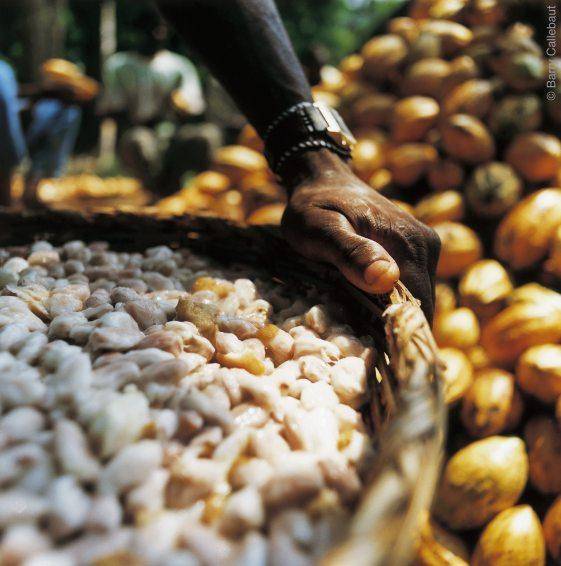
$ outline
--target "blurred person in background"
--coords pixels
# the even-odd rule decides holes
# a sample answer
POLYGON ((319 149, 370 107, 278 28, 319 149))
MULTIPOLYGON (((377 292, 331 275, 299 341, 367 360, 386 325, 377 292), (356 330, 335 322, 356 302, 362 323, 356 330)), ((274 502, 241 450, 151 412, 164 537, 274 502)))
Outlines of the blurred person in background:
POLYGON ((118 131, 118 155, 123 166, 133 175, 139 178, 146 188, 157 194, 164 195, 177 191, 180 187, 181 179, 186 172, 203 170, 208 166, 213 149, 219 146, 222 140, 220 130, 217 126, 203 121, 203 114, 206 107, 201 84, 196 68, 187 58, 162 48, 168 36, 168 28, 156 12, 146 12, 139 17, 136 25, 147 32, 145 44, 139 44, 135 51, 117 52, 108 58, 103 69, 104 92, 98 107, 100 115, 113 117, 117 121, 118 131))
POLYGON ((29 167, 25 174, 23 199, 25 206, 32 207, 40 205, 37 194, 39 182, 44 178, 57 177, 61 175, 72 153, 78 132, 81 118, 80 97, 70 88, 54 85, 18 85, 14 71, 8 63, 0 60, 0 130, 3 134, 0 138, 0 205, 9 207, 12 203, 11 186, 12 176, 17 166, 21 164, 25 157, 29 157, 29 167))
POLYGON ((289 199, 282 221, 283 233, 290 244, 299 252, 309 258, 334 264, 350 282, 367 292, 376 293, 390 292, 399 277, 419 300, 430 321, 434 303, 434 280, 440 245, 437 234, 357 178, 347 163, 351 156, 352 136, 338 115, 331 109, 313 103, 310 85, 298 60, 273 0, 156 0, 159 9, 177 29, 186 43, 210 69, 264 140, 266 156, 273 171, 286 189, 289 199))

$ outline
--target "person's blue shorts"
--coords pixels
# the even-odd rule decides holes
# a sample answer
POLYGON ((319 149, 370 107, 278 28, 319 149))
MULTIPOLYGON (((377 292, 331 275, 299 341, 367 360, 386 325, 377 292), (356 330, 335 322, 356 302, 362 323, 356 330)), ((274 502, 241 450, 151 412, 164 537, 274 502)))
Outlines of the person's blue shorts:
POLYGON ((73 150, 79 129, 81 114, 81 109, 75 106, 62 105, 58 100, 44 99, 37 102, 32 109, 32 120, 26 135, 28 153, 31 160, 31 173, 41 177, 56 177, 61 174, 73 150))
POLYGON ((27 132, 23 132, 20 116, 21 101, 18 97, 17 82, 12 68, 5 61, 0 61, 0 131, 4 134, 0 135, 0 170, 10 171, 19 164, 27 152, 31 161, 30 171, 33 175, 43 177, 54 177, 61 174, 72 152, 78 132, 81 116, 81 110, 78 106, 67 105, 53 99, 42 99, 32 107, 32 119, 27 132))
POLYGON ((19 115, 20 107, 20 102, 18 98, 18 87, 14 72, 10 66, 5 62, 0 60, 0 133, 0 169, 4 172, 8 172, 18 165, 23 158, 26 152, 26 145, 19 115))

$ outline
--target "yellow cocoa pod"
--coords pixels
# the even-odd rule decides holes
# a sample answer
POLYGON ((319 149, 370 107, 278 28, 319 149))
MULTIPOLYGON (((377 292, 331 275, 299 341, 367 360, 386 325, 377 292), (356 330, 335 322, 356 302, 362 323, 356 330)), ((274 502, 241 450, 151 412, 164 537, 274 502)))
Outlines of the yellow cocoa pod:
POLYGON ((279 225, 286 206, 284 203, 272 203, 258 208, 251 213, 246 220, 249 225, 279 225))
POLYGON ((520 52, 505 54, 499 58, 494 65, 494 70, 505 83, 514 90, 522 92, 535 90, 543 86, 547 72, 547 63, 541 54, 526 52, 520 52))
POLYGON ((429 13, 431 5, 433 4, 434 0, 414 0, 411 4, 408 11, 408 15, 415 20, 424 20, 429 17, 429 13))
POLYGON ((501 162, 492 162, 476 167, 466 187, 466 196, 469 206, 476 214, 486 217, 498 217, 514 206, 520 199, 523 188, 521 180, 510 166, 501 162))
POLYGON ((342 91, 344 87, 348 84, 348 80, 341 70, 331 65, 323 65, 320 70, 320 82, 318 86, 323 90, 330 93, 337 94, 342 91))
POLYGON ((214 202, 213 195, 210 194, 199 189, 195 183, 193 183, 182 189, 178 194, 172 195, 166 199, 164 199, 157 204, 163 205, 165 201, 170 202, 168 201, 179 197, 182 199, 187 211, 208 210, 212 208, 214 202))
POLYGON ((470 557, 470 553, 467 545, 461 537, 450 532, 434 521, 430 520, 430 525, 433 537, 436 542, 454 553, 458 557, 469 563, 470 557))
MULTIPOLYGON (((539 45, 534 39, 535 31, 533 27, 525 23, 517 22, 509 26, 507 30, 496 38, 495 43, 496 47, 501 55, 510 54, 521 52, 526 52, 536 54, 541 54, 541 49, 539 45)), ((496 29, 494 33, 496 36, 496 29)))
POLYGON ((469 80, 479 77, 480 73, 479 68, 475 60, 471 57, 467 55, 461 55, 450 61, 450 71, 447 77, 444 78, 441 90, 439 94, 441 98, 444 97, 459 85, 469 80))
POLYGON ((503 306, 513 289, 512 283, 508 274, 502 265, 494 260, 480 260, 469 267, 461 278, 458 289, 461 303, 470 308, 480 317, 487 318, 496 314, 503 306))
POLYGON ((473 311, 468 308, 462 307, 438 315, 434 320, 433 329, 433 333, 436 341, 439 347, 454 347, 462 350, 466 350, 476 345, 479 339, 480 333, 478 320, 473 311))
POLYGON ((430 185, 433 190, 438 191, 457 188, 463 184, 464 174, 462 167, 455 161, 447 159, 439 159, 430 169, 428 175, 428 180, 430 185))
POLYGON ((314 102, 319 102, 329 106, 333 108, 339 108, 341 102, 340 97, 336 94, 323 89, 323 88, 318 85, 311 88, 312 96, 314 102))
POLYGON ((404 74, 403 81, 401 87, 401 92, 406 96, 420 95, 435 98, 439 97, 442 90, 444 79, 450 74, 450 63, 440 58, 426 58, 418 61, 409 66, 404 74))
POLYGON ((442 348, 439 353, 440 357, 444 364, 445 368, 442 373, 442 378, 444 386, 444 396, 446 404, 451 405, 461 399, 472 383, 473 375, 472 367, 467 357, 461 350, 454 348, 442 348))
POLYGON ((556 230, 561 223, 561 189, 549 188, 535 192, 518 203, 502 220, 495 235, 494 250, 498 257, 515 269, 523 269, 531 267, 537 263, 546 255, 556 230))
POLYGON ((286 200, 286 193, 284 189, 277 184, 273 182, 268 178, 259 173, 246 176, 239 185, 239 189, 244 195, 247 204, 253 206, 257 206, 262 203, 277 202, 286 200))
POLYGON ((546 303, 519 303, 508 307, 490 319, 483 327, 481 338, 481 343, 493 361, 502 365, 512 366, 522 352, 532 346, 554 342, 561 339, 561 311, 546 303))
POLYGON ((468 433, 472 436, 480 438, 498 434, 515 428, 519 423, 523 409, 523 403, 520 393, 516 390, 514 376, 506 371, 496 368, 487 368, 475 373, 473 383, 464 396, 461 409, 461 421, 468 433))
MULTIPOLYGON (((392 199, 392 202, 397 206, 406 212, 412 215, 413 215, 414 211, 413 206, 408 203, 405 202, 400 200, 392 199)), ((369 184, 372 186, 372 179, 369 184)))
POLYGON ((173 195, 162 199, 156 204, 157 213, 169 216, 176 216, 181 215, 199 210, 198 208, 192 208, 182 195, 173 195))
POLYGON ((364 61, 362 73, 366 79, 375 82, 383 80, 387 78, 395 72, 406 59, 408 52, 408 48, 406 43, 399 35, 393 34, 387 34, 375 37, 367 42, 362 48, 361 53, 364 61))
POLYGON ((429 17, 437 19, 455 20, 460 17, 461 12, 464 10, 468 3, 468 0, 436 0, 431 5, 429 9, 429 17))
POLYGON ((390 20, 388 26, 388 31, 392 34, 400 36, 407 44, 411 44, 418 37, 419 33, 418 23, 413 18, 407 17, 398 17, 390 20))
POLYGON ((435 291, 435 316, 447 312, 454 310, 456 307, 456 300, 455 293, 452 287, 444 283, 440 282, 436 284, 435 291))
POLYGON ((357 176, 364 180, 368 180, 372 174, 384 166, 385 161, 384 148, 382 144, 371 139, 364 138, 358 140, 353 150, 353 157, 352 166, 357 176))
POLYGON ((406 143, 389 152, 387 166, 391 173, 393 181, 398 185, 405 186, 411 186, 421 179, 426 173, 437 159, 438 154, 435 148, 429 144, 417 143, 406 143))
POLYGON ((430 195, 421 200, 414 208, 414 214, 418 219, 426 224, 431 225, 439 222, 452 221, 458 221, 462 219, 464 212, 463 198, 461 193, 452 190, 448 190, 432 195, 430 195))
POLYGON ((474 442, 454 454, 446 464, 437 492, 435 510, 436 517, 442 521, 444 525, 455 530, 461 530, 481 527, 498 513, 512 506, 517 502, 525 487, 528 476, 528 458, 522 440, 516 437, 491 436, 485 439, 474 442))
POLYGON ((220 148, 215 152, 214 159, 214 167, 220 172, 228 176, 233 184, 237 183, 246 175, 257 172, 267 170, 267 162, 264 156, 260 153, 247 147, 239 145, 232 145, 220 148))
POLYGON ((435 523, 429 520, 427 515, 420 529, 420 534, 416 548, 416 554, 413 562, 413 566, 468 566, 469 562, 469 552, 466 546, 460 538, 447 531, 435 523))
POLYGON ((519 359, 517 364, 516 373, 519 386, 525 392, 537 398, 545 403, 554 403, 561 395, 561 345, 553 344, 544 344, 532 347, 525 351, 519 359))
POLYGON ((411 96, 402 99, 394 105, 391 124, 391 131, 393 139, 398 143, 413 142, 422 140, 430 129, 434 126, 438 117, 440 109, 438 104, 434 99, 423 96, 411 96))
POLYGON ((485 27, 473 28, 474 36, 470 45, 461 52, 465 55, 471 57, 478 67, 479 68, 487 68, 489 64, 489 60, 497 54, 495 43, 496 41, 496 29, 485 27))
POLYGON ((526 443, 528 447, 530 482, 539 492, 547 494, 556 494, 561 492, 561 457, 561 432, 558 425, 554 420, 547 417, 533 417, 526 425, 524 432, 526 443))
POLYGON ((500 139, 509 140, 515 136, 522 133, 537 130, 540 126, 542 122, 542 102, 538 96, 534 94, 522 94, 506 96, 496 104, 490 117, 490 127, 493 133, 500 139))
POLYGON ((375 92, 372 86, 360 80, 352 80, 342 90, 339 95, 340 102, 338 108, 338 110, 344 118, 348 121, 351 126, 360 126, 360 124, 355 123, 353 120, 353 112, 355 104, 363 97, 375 92))
POLYGON ((477 544, 472 560, 472 566, 544 566, 546 556, 544 536, 539 518, 529 505, 520 505, 500 512, 485 528, 477 544))
POLYGON ((340 100, 339 96, 326 90, 325 90, 318 85, 311 87, 312 98, 314 102, 319 102, 324 104, 333 108, 338 108, 340 104, 340 100))
POLYGON ((556 278, 561 278, 561 225, 555 229, 551 242, 549 250, 549 256, 547 260, 544 264, 544 268, 546 272, 552 275, 556 278))
POLYGON ((528 132, 517 136, 507 148, 505 156, 506 161, 525 179, 531 182, 544 182, 553 179, 558 172, 561 166, 561 143, 559 139, 552 135, 541 132, 528 132))
POLYGON ((443 114, 447 115, 456 114, 467 114, 475 116, 479 118, 484 118, 490 111, 493 105, 493 93, 495 88, 492 82, 488 80, 478 79, 471 79, 457 86, 443 99, 442 108, 443 114))
POLYGON ((374 128, 387 125, 390 123, 394 106, 397 101, 396 97, 390 94, 384 93, 373 93, 360 97, 354 105, 352 111, 352 122, 363 128, 374 128))
POLYGON ((466 20, 471 27, 478 26, 484 26, 495 27, 503 24, 507 16, 503 0, 472 0, 466 15, 466 20))
POLYGON ((441 40, 443 55, 452 55, 469 44, 473 38, 473 34, 471 30, 464 26, 458 23, 444 20, 427 20, 420 25, 421 32, 427 32, 435 35, 441 40))
MULTIPOLYGON (((383 191, 391 187, 392 179, 392 174, 388 169, 382 168, 373 173, 371 177, 367 180, 370 187, 377 191, 383 191)), ((413 206, 408 203, 402 201, 394 200, 394 203, 398 204, 402 209, 407 211, 408 213, 413 214, 413 206)))
POLYGON ((445 150, 451 157, 470 164, 476 164, 492 160, 495 154, 495 145, 494 141, 486 127, 480 120, 473 116, 466 114, 454 114, 444 119, 441 124, 439 129, 442 136, 443 145, 445 150))
POLYGON ((472 365, 474 370, 477 371, 488 368, 492 365, 491 361, 483 347, 479 345, 477 345, 465 351, 472 365))
POLYGON ((355 53, 347 56, 342 59, 339 64, 339 69, 345 76, 349 80, 354 80, 358 79, 361 73, 364 62, 363 57, 359 54, 355 53))
POLYGON ((264 148, 264 144, 263 141, 253 126, 246 124, 242 129, 237 139, 237 144, 248 147, 258 152, 263 152, 264 148))
POLYGON ((230 178, 223 174, 213 171, 205 171, 195 176, 192 181, 192 185, 196 187, 200 192, 211 194, 215 194, 223 192, 227 190, 231 187, 230 178))
POLYGON ((537 283, 529 283, 514 289, 507 300, 508 305, 512 305, 524 303, 528 303, 547 304, 556 309, 561 309, 561 294, 554 291, 537 283))
POLYGON ((246 216, 243 197, 242 193, 237 190, 230 190, 220 194, 217 197, 212 210, 220 216, 236 222, 243 222, 246 216))
POLYGON ((558 563, 561 558, 561 497, 558 497, 547 511, 543 523, 544 536, 547 548, 555 562, 558 563))
POLYGON ((370 140, 375 142, 381 145, 385 149, 388 144, 388 135, 382 129, 376 128, 368 128, 357 128, 355 131, 355 136, 357 140, 370 140))
POLYGON ((440 37, 433 33, 425 31, 421 31, 414 41, 410 44, 409 53, 407 60, 412 63, 428 58, 438 58, 442 57, 443 50, 442 49, 442 42, 440 37))
POLYGON ((479 260, 482 254, 482 245, 477 235, 473 230, 462 224, 455 222, 441 222, 432 226, 440 238, 442 246, 437 268, 437 274, 439 277, 448 278, 457 276, 464 272, 470 265, 479 260))

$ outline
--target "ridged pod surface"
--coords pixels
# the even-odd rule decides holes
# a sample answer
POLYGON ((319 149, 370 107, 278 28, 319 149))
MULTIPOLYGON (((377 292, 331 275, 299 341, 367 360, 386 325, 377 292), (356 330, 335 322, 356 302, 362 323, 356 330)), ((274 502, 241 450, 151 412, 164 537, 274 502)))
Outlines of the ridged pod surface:
POLYGON ((528 476, 528 460, 523 441, 515 437, 494 436, 474 442, 453 455, 446 465, 437 494, 435 509, 436 516, 448 527, 460 530, 481 527, 499 512, 512 506, 517 502, 526 484, 528 476))

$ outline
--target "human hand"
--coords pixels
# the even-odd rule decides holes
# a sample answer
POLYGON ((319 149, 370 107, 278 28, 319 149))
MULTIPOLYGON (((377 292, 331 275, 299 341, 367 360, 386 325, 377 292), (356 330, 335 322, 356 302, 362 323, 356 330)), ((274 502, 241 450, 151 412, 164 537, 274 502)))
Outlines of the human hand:
POLYGON ((351 283, 368 293, 384 293, 390 291, 399 278, 419 301, 430 322, 434 306, 434 280, 440 247, 439 238, 432 229, 421 223, 357 178, 346 164, 328 150, 309 152, 292 160, 283 179, 292 193, 282 220, 283 233, 292 247, 310 259, 327 262, 336 266, 351 283))

